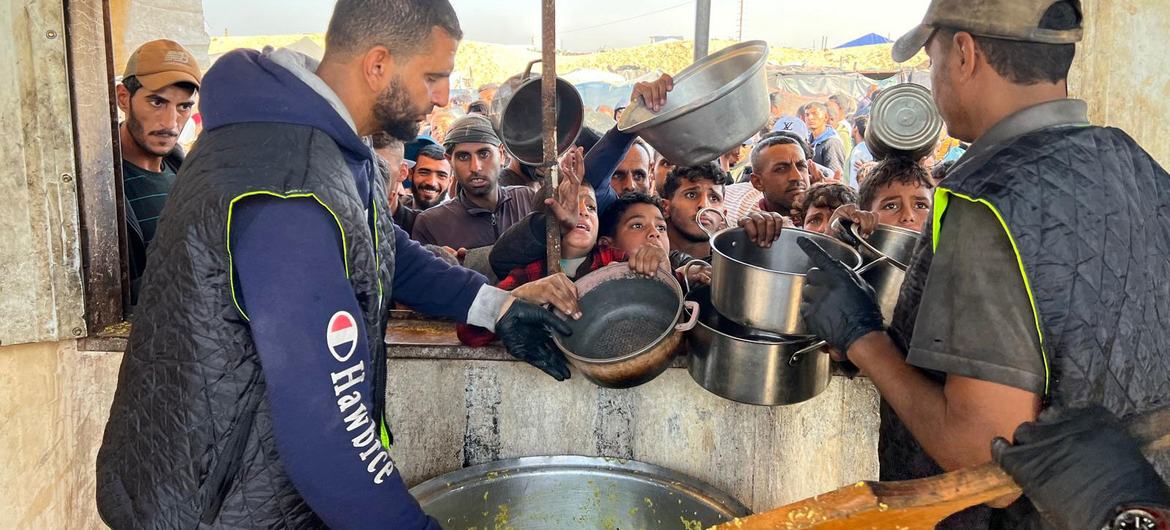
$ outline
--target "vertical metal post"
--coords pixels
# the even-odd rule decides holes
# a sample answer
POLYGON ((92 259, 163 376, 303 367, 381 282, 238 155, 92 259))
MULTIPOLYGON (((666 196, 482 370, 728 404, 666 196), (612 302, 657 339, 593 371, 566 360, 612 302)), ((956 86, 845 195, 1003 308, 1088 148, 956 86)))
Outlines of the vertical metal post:
POLYGON ((708 55, 710 32, 711 4, 711 0, 697 0, 696 10, 694 40, 694 60, 697 61, 708 55))
MULTIPOLYGON (((555 0, 542 0, 542 72, 541 83, 543 164, 547 172, 545 187, 551 197, 555 198, 559 182, 557 158, 556 105, 556 41, 555 18, 555 0)), ((547 258, 547 268, 550 275, 560 272, 561 246, 561 236, 559 223, 554 219, 548 218, 546 234, 547 258)))
POLYGON ((738 32, 738 41, 741 42, 743 41, 744 13, 744 0, 740 0, 739 5, 738 32))

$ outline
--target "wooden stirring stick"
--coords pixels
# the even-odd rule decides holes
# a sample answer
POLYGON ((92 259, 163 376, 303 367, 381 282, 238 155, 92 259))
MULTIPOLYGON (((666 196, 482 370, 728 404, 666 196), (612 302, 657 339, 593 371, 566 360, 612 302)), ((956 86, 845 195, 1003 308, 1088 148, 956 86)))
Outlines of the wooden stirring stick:
MULTIPOLYGON (((766 512, 738 519, 713 527, 714 530, 830 530, 863 529, 930 530, 945 518, 966 508, 1022 492, 1012 479, 993 462, 984 465, 917 480, 893 482, 866 481, 800 501, 766 512)), ((1170 449, 1170 407, 1163 407, 1134 417, 1126 422, 1127 430, 1135 437, 1146 452, 1170 449)))

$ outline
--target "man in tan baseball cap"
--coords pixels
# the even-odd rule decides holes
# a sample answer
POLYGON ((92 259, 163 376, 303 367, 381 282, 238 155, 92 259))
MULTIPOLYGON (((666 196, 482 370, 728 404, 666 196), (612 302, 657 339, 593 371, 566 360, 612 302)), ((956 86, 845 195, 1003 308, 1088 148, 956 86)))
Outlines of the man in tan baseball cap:
POLYGON ((202 77, 198 63, 190 52, 177 42, 165 38, 144 43, 130 56, 123 74, 123 78, 134 77, 146 88, 152 91, 156 91, 173 84, 186 83, 198 88, 202 77))
MULTIPOLYGON (((1067 79, 1084 29, 1079 0, 932 0, 922 23, 895 43, 893 57, 904 62, 924 48, 929 57, 932 97, 952 136, 972 145, 936 187, 928 226, 911 259, 888 327, 864 279, 808 242, 800 242, 817 268, 806 277, 801 311, 809 333, 821 337, 868 375, 883 398, 879 451, 881 480, 915 479, 991 462, 993 439, 1007 439, 1046 406, 1101 405, 1120 418, 1146 412, 1170 401, 1170 362, 1165 361, 1170 329, 1163 320, 1170 311, 1170 217, 1170 176, 1123 130, 1089 125, 1086 102, 1069 98, 1067 79)), ((937 528, 1046 528, 1040 512, 1071 508, 1061 528, 1116 528, 1114 507, 1089 488, 1066 488, 1062 491, 1025 491, 1029 499, 1007 499, 967 510, 943 521, 937 528)), ((1019 483, 1062 483, 1069 469, 1034 466, 1036 474, 1019 483)), ((1152 462, 1165 476, 1170 462, 1163 454, 1152 462)))
POLYGON ((129 274, 131 281, 131 302, 136 303, 139 280, 144 269, 146 248, 153 239, 158 219, 182 161, 182 150, 177 145, 181 133, 194 112, 195 95, 200 86, 202 74, 193 55, 176 41, 162 39, 145 43, 130 55, 121 82, 116 86, 117 103, 126 119, 119 126, 129 253, 129 274))

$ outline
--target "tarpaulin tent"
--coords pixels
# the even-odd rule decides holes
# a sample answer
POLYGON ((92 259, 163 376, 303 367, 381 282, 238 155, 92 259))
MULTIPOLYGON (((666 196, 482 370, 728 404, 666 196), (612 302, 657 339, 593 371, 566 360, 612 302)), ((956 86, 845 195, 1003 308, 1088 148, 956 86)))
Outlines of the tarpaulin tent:
POLYGON ((894 41, 874 33, 870 33, 835 47, 835 49, 849 48, 854 47, 881 44, 886 44, 894 41))

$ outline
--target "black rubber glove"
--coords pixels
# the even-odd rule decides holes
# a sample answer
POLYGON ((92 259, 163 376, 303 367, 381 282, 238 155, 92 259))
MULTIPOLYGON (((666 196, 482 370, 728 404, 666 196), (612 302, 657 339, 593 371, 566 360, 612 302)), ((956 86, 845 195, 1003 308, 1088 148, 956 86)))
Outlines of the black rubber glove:
POLYGON ((1138 445, 1114 415, 1099 405, 1081 409, 1059 410, 1049 409, 1041 413, 1037 422, 1024 423, 1014 432, 1015 446, 999 436, 992 441, 992 457, 1021 487, 1038 511, 1051 523, 1062 529, 1100 529, 1117 514, 1117 508, 1131 505, 1170 506, 1170 490, 1140 451, 1138 445))
POLYGON ((556 332, 566 336, 571 335, 572 331, 565 322, 549 311, 521 300, 515 300, 496 325, 495 332, 501 339, 507 351, 516 358, 523 360, 542 370, 559 381, 563 381, 571 376, 570 370, 562 353, 556 348, 551 339, 551 332, 556 332))
POLYGON ((872 287, 850 268, 829 255, 815 242, 805 237, 799 237, 797 243, 815 266, 807 274, 802 294, 801 314, 809 332, 823 339, 840 352, 846 354, 849 347, 859 338, 873 331, 884 330, 882 314, 872 287))

